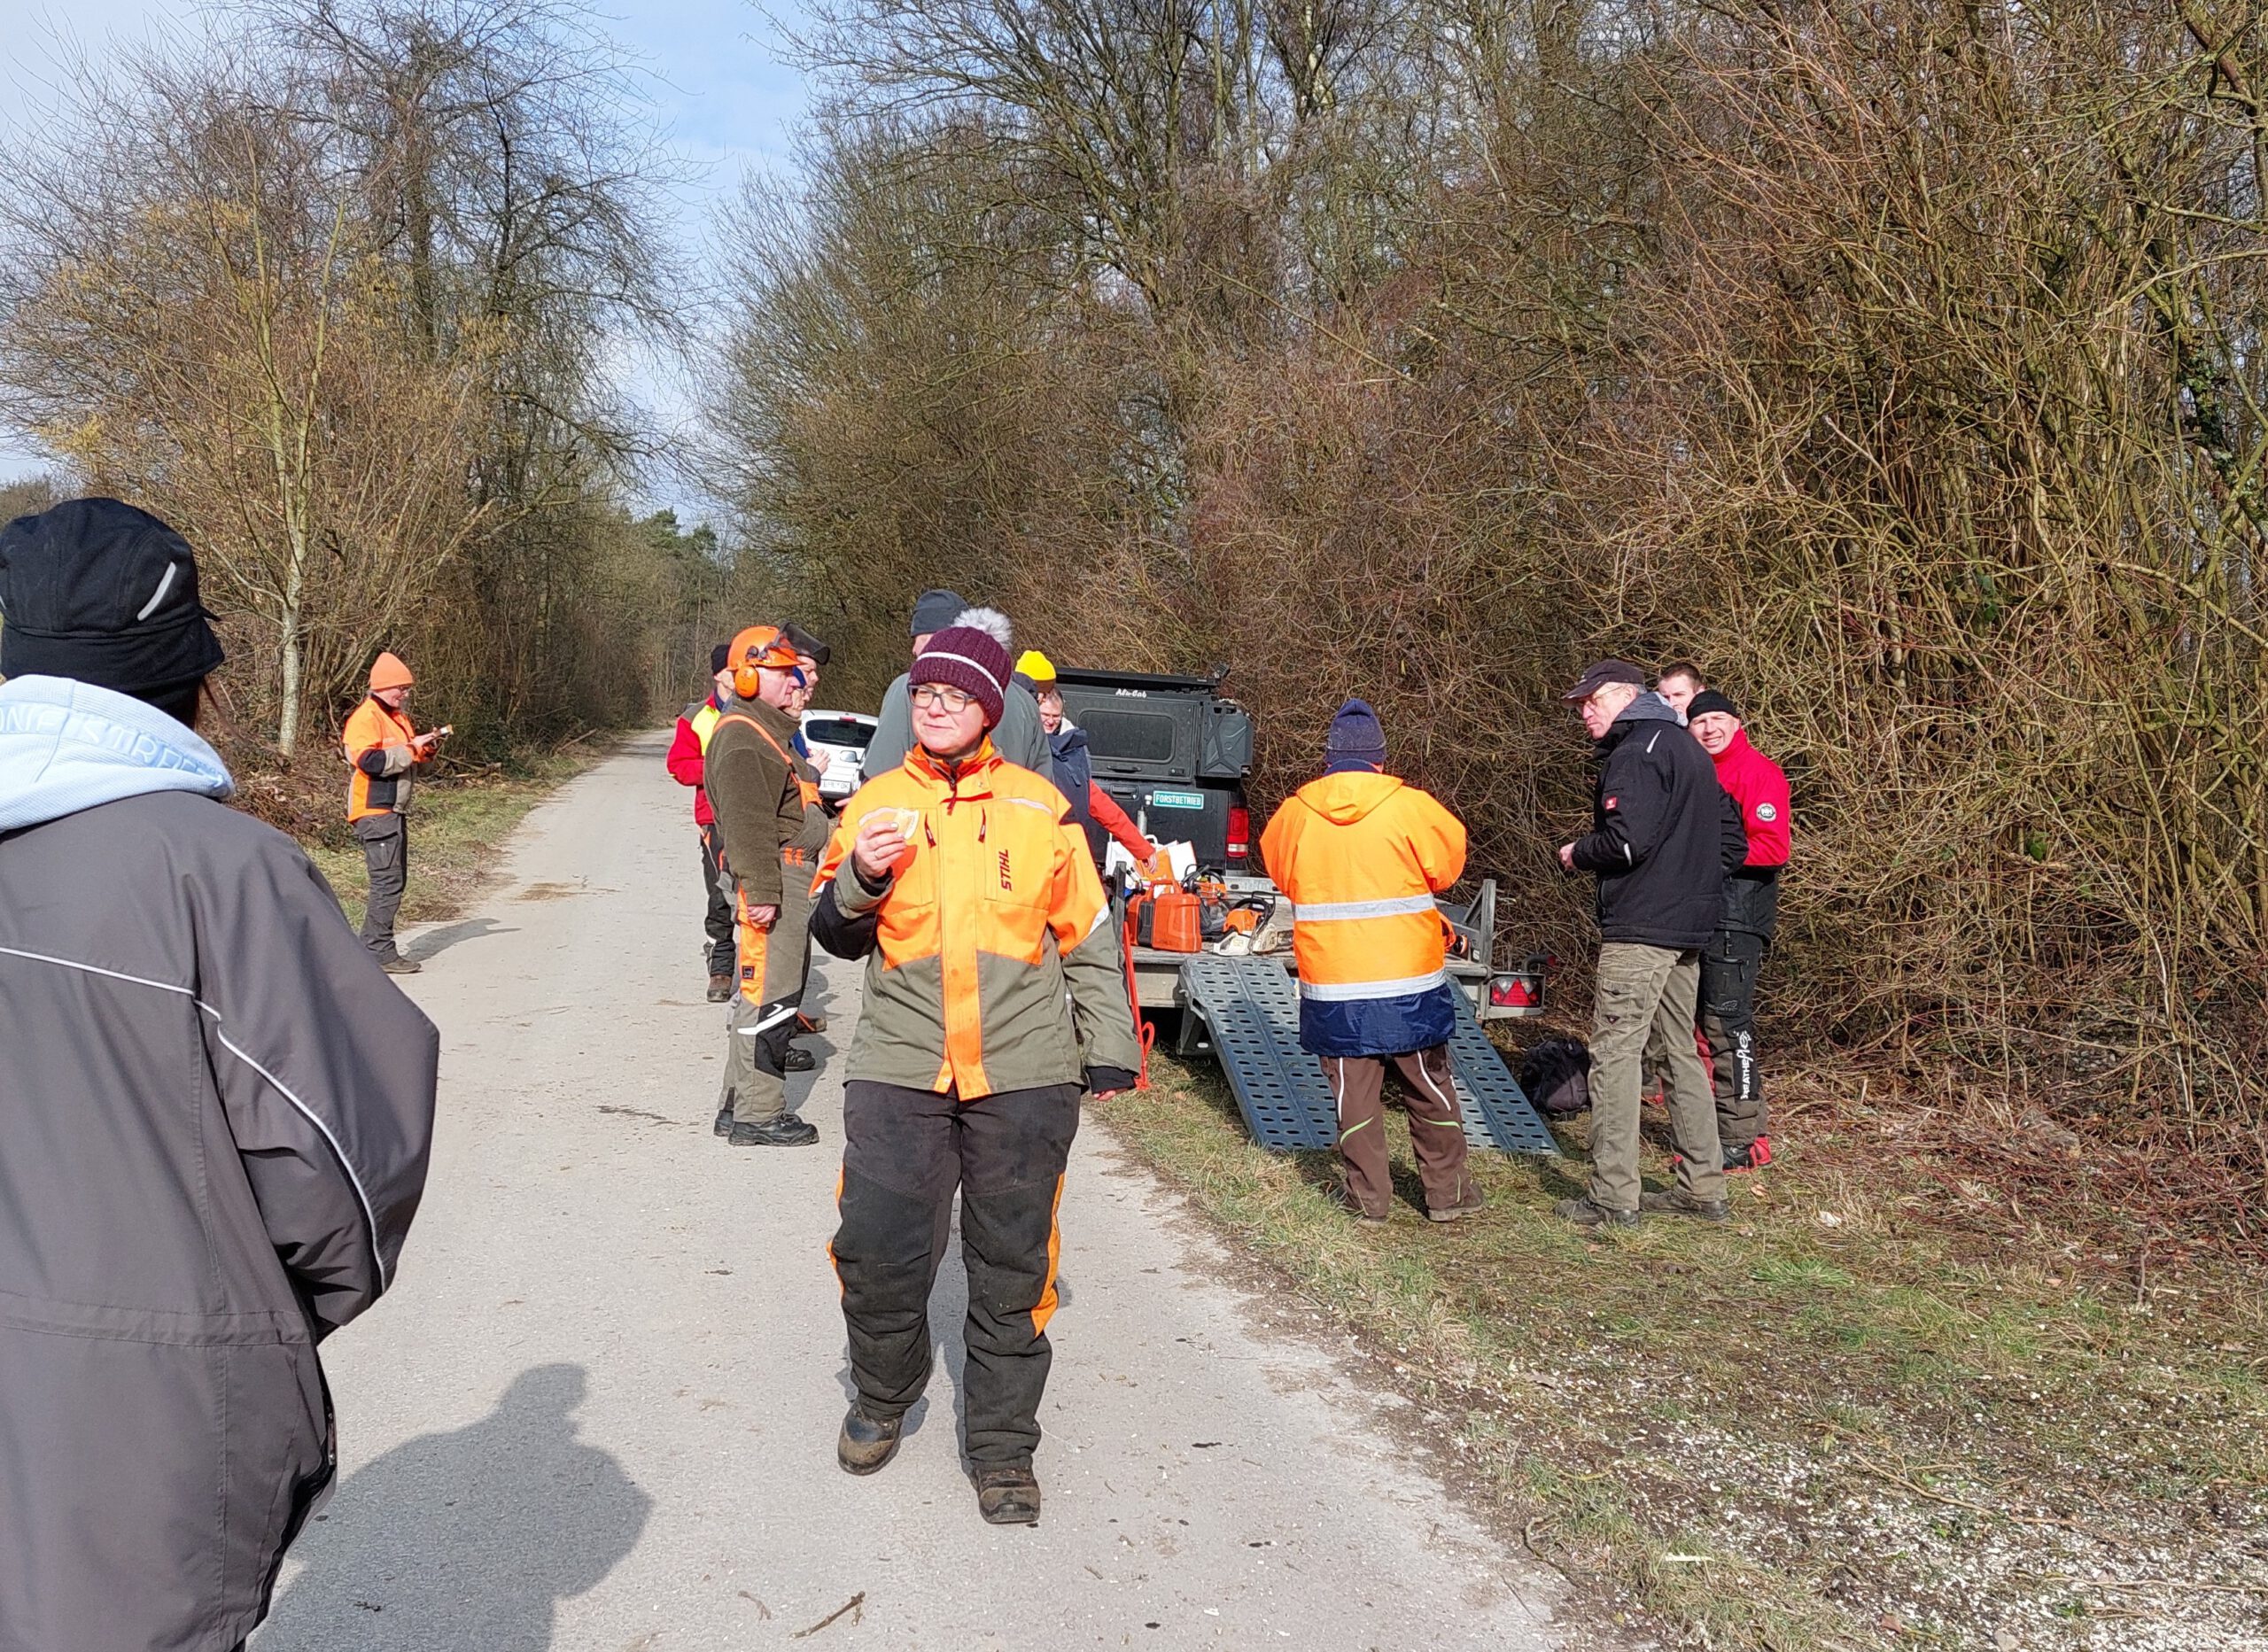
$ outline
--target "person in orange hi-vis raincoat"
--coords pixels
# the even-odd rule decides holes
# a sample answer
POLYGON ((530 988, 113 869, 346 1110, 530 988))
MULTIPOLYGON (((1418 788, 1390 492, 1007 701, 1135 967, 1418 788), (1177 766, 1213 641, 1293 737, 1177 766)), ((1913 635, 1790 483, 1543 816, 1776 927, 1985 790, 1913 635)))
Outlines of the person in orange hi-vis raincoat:
POLYGON ((1431 1220, 1450 1222, 1480 1210, 1484 1200, 1469 1175, 1463 1122, 1446 1046, 1455 1029, 1454 989, 1445 972, 1447 928, 1433 899, 1464 872, 1467 836, 1461 823, 1429 795, 1384 772, 1384 731, 1368 703, 1352 698, 1335 715, 1326 740, 1324 774, 1303 787, 1274 815, 1262 841, 1268 873, 1295 905, 1294 951, 1300 977, 1301 1046, 1320 1059, 1338 1106, 1344 1203, 1365 1222, 1385 1222, 1392 1199, 1382 1098, 1386 1065, 1396 1065, 1410 1092, 1410 1129, 1431 1220))
POLYGON ((419 964, 399 952, 394 935, 395 919, 407 886, 408 858, 407 824, 416 768, 431 760, 441 732, 416 733, 407 710, 416 680, 407 665, 392 652, 381 652, 370 671, 368 697, 350 714, 342 732, 342 750, 351 770, 347 803, 347 821, 365 856, 369 887, 361 937, 388 973, 418 973, 419 964))
POLYGON ((1132 1087, 1140 1054, 1107 904, 1086 842, 1052 781, 1003 759, 991 744, 1012 676, 1006 648, 984 630, 950 625, 931 636, 908 676, 915 747, 897 767, 871 778, 848 804, 819 868, 813 935, 835 957, 867 958, 861 1018, 846 1062, 839 1227, 830 1248, 840 1280, 856 1397, 838 1436, 838 1462, 851 1474, 878 1471, 897 1449, 903 1416, 921 1395, 932 1369, 928 1302, 949 1232, 957 1188, 967 1291, 965 1444, 984 1519, 998 1524, 1036 1522, 1041 1497, 1031 1463, 1040 1433, 1036 1416, 1052 1357, 1046 1330, 1057 1305, 1058 1211, 1083 1089, 1104 1096, 1132 1087))

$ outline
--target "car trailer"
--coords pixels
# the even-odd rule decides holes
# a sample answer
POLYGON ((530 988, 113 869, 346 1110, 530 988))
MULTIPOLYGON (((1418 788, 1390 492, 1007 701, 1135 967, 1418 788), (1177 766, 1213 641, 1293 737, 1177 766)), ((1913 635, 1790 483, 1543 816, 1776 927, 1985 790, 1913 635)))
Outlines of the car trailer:
MULTIPOLYGON (((1130 949, 1131 988, 1142 1010, 1180 1012, 1173 1052, 1184 1058, 1209 1053, 1219 1059, 1248 1128, 1262 1147, 1277 1152, 1329 1150, 1338 1143, 1337 1109, 1317 1059, 1299 1046, 1299 996, 1289 936, 1297 915, 1286 902, 1256 935, 1228 938, 1192 955, 1139 946, 1130 949)), ((1444 918, 1465 943, 1446 966, 1456 990, 1456 1026, 1449 1049, 1469 1144, 1477 1149, 1557 1156, 1557 1144, 1480 1027, 1480 1020, 1536 1013, 1541 1006, 1540 979, 1530 986, 1527 971, 1496 976, 1487 964, 1495 941, 1495 883, 1485 879, 1469 904, 1441 904, 1444 918)), ((1231 898, 1278 895, 1266 879, 1231 877, 1226 880, 1231 898)))

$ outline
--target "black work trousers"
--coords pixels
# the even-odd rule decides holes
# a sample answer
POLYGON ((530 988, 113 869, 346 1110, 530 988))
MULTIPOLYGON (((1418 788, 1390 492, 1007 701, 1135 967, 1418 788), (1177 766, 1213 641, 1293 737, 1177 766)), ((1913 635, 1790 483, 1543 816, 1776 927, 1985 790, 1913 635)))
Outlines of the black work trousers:
POLYGON ((1767 1119, 1759 1064, 1754 1019, 1755 997, 1759 971, 1769 945, 1767 938, 1749 932, 1720 930, 1700 957, 1699 1020, 1709 1047, 1720 1136, 1726 1149, 1746 1148, 1767 1129, 1767 1119))
POLYGON ((959 1190, 962 1252, 968 1284, 965 1367, 966 1454, 978 1467, 1029 1466, 1041 1435, 1037 1416, 1052 1357, 1045 1329, 1056 1307, 1057 1212, 1068 1152, 1078 1125, 1080 1090, 1069 1084, 998 1093, 964 1104, 954 1096, 853 1079, 845 1085, 840 1223, 830 1249, 841 1286, 851 1368, 862 1410, 880 1419, 901 1415, 921 1396, 933 1368, 928 1300, 950 1236, 954 1192, 959 1190))
POLYGON ((364 851, 369 880, 365 918, 360 932, 363 943, 382 961, 398 955, 393 927, 406 889, 408 857, 405 817, 390 812, 358 819, 350 828, 364 851))
POLYGON ((713 822, 699 826, 703 887, 706 898, 704 923, 708 971, 711 977, 734 975, 736 946, 734 914, 728 878, 724 869, 721 833, 713 822))

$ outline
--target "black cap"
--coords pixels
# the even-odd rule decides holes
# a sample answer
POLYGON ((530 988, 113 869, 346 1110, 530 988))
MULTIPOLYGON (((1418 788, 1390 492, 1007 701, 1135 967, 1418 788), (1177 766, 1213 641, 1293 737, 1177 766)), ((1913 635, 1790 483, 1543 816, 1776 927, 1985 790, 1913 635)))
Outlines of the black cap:
POLYGON ((729 642, 721 642, 713 646, 710 655, 711 673, 712 677, 729 669, 731 665, 731 646, 729 642))
POLYGON ((920 593, 913 609, 910 636, 931 634, 951 627, 968 605, 959 593, 946 589, 930 589, 920 593))
POLYGON ((783 633, 799 655, 810 658, 815 664, 823 667, 830 663, 831 653, 828 645, 795 624, 789 623, 782 626, 783 633))
POLYGON ((201 603, 193 551, 183 537, 158 517, 113 499, 87 497, 13 520, 0 531, 0 676, 49 675, 67 678, 151 701, 173 699, 198 684, 223 662, 224 653, 201 603))
POLYGON ((1565 701, 1578 702, 1587 699, 1604 686, 1618 683, 1643 687, 1646 680, 1643 671, 1629 661, 1607 657, 1590 665, 1573 686, 1560 696, 1565 701))
POLYGON ((1715 689, 1705 689, 1695 694, 1686 709, 1686 716, 1689 722, 1705 713, 1720 712, 1732 716, 1737 720, 1739 715, 1734 704, 1727 695, 1715 689))

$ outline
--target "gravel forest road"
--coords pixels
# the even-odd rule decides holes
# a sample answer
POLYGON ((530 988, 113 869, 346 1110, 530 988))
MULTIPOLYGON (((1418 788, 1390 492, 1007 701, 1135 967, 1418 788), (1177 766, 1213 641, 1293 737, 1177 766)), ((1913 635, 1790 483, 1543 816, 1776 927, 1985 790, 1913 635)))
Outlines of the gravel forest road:
POLYGON ((1551 1609, 1562 1582, 1466 1517, 1394 1437, 1409 1404, 1356 1378, 1345 1342, 1254 1296, 1221 1244, 1091 1121, 1078 1139, 1062 1210, 1064 1292, 1038 1462, 1046 1510, 1036 1529, 984 1526, 958 1457, 954 1417, 965 1285, 956 1255, 937 1285, 938 1374, 895 1463, 866 1480, 837 1470, 833 1439, 848 1393, 837 1296, 826 1253, 840 1142, 840 1051, 857 1013, 858 971, 827 959, 827 1059, 796 1087, 822 1143, 804 1150, 733 1150, 711 1135, 723 1012, 703 1002, 695 846, 685 793, 664 775, 660 736, 637 738, 532 812, 509 846, 503 882, 470 918, 406 938, 425 971, 403 983, 443 1031, 441 1116, 430 1185, 392 1295, 325 1346, 343 1446, 339 1488, 294 1550, 253 1652, 692 1652, 692 1648, 1545 1648, 1561 1644, 1551 1609))

